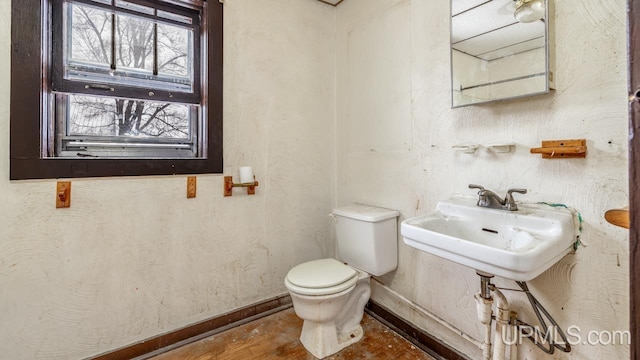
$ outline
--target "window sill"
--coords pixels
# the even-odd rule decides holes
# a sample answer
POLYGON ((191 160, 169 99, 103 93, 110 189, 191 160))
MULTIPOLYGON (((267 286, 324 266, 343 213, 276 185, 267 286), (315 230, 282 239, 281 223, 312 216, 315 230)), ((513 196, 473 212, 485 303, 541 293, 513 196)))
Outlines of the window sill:
POLYGON ((195 174, 222 174, 222 158, 210 159, 68 159, 60 158, 38 159, 19 159, 11 158, 10 163, 10 180, 17 180, 61 178, 77 178, 125 176, 162 175, 195 174))

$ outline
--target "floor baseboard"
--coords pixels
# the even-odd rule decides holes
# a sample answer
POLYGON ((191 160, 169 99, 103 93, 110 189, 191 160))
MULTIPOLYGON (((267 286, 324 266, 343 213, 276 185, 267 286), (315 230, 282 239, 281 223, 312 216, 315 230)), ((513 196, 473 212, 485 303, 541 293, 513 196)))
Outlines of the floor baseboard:
POLYGON ((228 329, 291 307, 292 304, 290 296, 287 294, 252 305, 218 316, 160 335, 111 351, 89 358, 92 360, 116 360, 145 359, 215 334, 228 329))
POLYGON ((416 346, 430 355, 442 360, 470 360, 454 349, 451 348, 434 337, 406 321, 395 314, 388 309, 372 300, 370 300, 366 307, 367 312, 372 316, 402 336, 416 346))
MULTIPOLYGON (((292 307, 292 302, 289 295, 284 295, 252 305, 247 306, 223 315, 217 316, 189 326, 144 340, 130 345, 89 358, 91 360, 143 360, 216 334, 229 329, 292 307)), ((388 309, 372 300, 366 306, 367 313, 405 338, 414 345, 432 356, 442 360, 469 360, 465 356, 398 316, 388 309)))

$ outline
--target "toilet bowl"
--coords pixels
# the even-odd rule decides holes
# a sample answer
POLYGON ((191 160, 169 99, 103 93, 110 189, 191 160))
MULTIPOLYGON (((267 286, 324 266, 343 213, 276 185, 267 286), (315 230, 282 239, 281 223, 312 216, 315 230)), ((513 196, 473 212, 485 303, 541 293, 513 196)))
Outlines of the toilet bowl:
POLYGON ((304 321, 300 340, 307 350, 316 357, 320 359, 331 355, 360 340, 364 334, 360 324, 364 312, 364 308, 370 297, 370 275, 345 265, 334 259, 322 259, 300 264, 292 269, 284 281, 292 299, 295 313, 304 321))

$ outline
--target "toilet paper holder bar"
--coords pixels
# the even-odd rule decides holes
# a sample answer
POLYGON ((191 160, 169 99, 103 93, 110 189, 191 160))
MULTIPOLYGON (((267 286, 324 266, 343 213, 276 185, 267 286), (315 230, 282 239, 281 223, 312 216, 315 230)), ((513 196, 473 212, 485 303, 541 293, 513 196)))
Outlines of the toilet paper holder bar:
POLYGON ((235 187, 247 187, 247 195, 255 195, 255 188, 260 184, 256 181, 254 175, 254 181, 249 183, 233 183, 233 176, 224 176, 224 196, 232 196, 232 189, 235 187))

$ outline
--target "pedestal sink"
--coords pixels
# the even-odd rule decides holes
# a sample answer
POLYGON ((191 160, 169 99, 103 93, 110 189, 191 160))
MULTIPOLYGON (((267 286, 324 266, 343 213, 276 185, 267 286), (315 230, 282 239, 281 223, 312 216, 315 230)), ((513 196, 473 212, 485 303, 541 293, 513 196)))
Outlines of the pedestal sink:
POLYGON ((553 265, 573 249, 576 237, 573 215, 568 209, 536 204, 518 204, 519 210, 512 211, 484 208, 476 205, 477 199, 459 196, 439 202, 434 213, 407 219, 401 223, 401 232, 406 244, 417 249, 472 268, 478 271, 518 281, 528 281, 536 277, 553 265))

